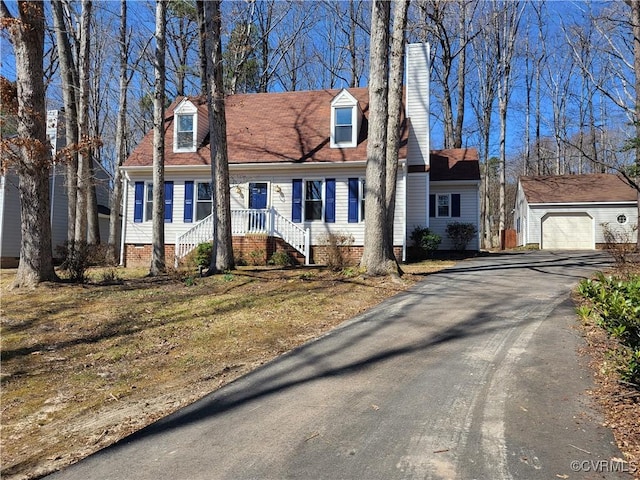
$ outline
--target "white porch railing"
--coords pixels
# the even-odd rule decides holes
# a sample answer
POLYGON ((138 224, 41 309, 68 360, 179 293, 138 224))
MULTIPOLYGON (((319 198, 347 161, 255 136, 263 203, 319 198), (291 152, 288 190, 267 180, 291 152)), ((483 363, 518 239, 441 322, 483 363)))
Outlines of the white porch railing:
MULTIPOLYGON (((262 234, 280 238, 290 245, 305 257, 305 264, 309 265, 310 249, 310 231, 301 227, 279 214, 274 208, 269 209, 247 209, 231 210, 232 235, 238 236, 250 234, 262 234)), ((213 215, 210 215, 196 224, 186 232, 176 237, 175 252, 175 261, 176 267, 181 259, 197 247, 201 243, 212 241, 213 231, 213 215)))

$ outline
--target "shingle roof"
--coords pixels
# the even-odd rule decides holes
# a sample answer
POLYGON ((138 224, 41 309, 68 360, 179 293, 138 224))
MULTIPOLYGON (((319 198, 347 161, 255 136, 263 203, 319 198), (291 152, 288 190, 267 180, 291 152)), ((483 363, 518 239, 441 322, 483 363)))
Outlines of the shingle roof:
POLYGON ((637 200, 637 191, 626 183, 621 176, 610 174, 585 174, 581 175, 544 176, 536 177, 521 177, 520 182, 528 203, 577 203, 600 202, 620 202, 637 200))
POLYGON ((457 149, 432 150, 430 153, 430 180, 435 181, 460 180, 480 180, 480 174, 478 153, 475 148, 463 148, 457 149))
MULTIPOLYGON (((240 94, 228 96, 225 102, 229 164, 293 162, 344 162, 365 160, 367 144, 368 89, 364 88, 347 89, 358 101, 364 116, 357 148, 331 149, 329 144, 331 101, 341 90, 326 90, 255 94, 240 94)), ((182 99, 180 98, 169 107, 166 117, 166 140, 165 165, 192 165, 209 164, 210 152, 207 137, 196 153, 174 153, 172 148, 173 142, 173 110, 182 99)), ((125 166, 147 166, 152 164, 152 131, 143 139, 125 163, 125 166)), ((189 98, 198 108, 199 126, 207 119, 207 104, 202 97, 189 98)), ((406 158, 407 133, 405 128, 401 144, 400 158, 406 158)))
MULTIPOLYGON (((367 138, 367 123, 369 102, 367 88, 352 88, 347 91, 357 99, 364 116, 358 144, 355 148, 330 148, 329 141, 331 101, 341 90, 326 90, 257 94, 238 94, 227 97, 225 102, 229 164, 291 163, 316 162, 337 163, 366 160, 367 138)), ((188 97, 198 110, 198 150, 192 153, 174 153, 172 146, 174 138, 173 111, 184 98, 180 97, 168 108, 165 118, 165 165, 210 165, 209 135, 201 132, 208 132, 208 116, 207 103, 205 97, 188 97)), ((480 175, 477 149, 460 149, 436 150, 431 152, 430 165, 431 179, 435 181, 452 180, 480 180, 480 175)), ((153 132, 148 132, 127 160, 125 166, 151 166, 153 154, 153 132)), ((399 158, 406 158, 408 132, 404 122, 399 158)))

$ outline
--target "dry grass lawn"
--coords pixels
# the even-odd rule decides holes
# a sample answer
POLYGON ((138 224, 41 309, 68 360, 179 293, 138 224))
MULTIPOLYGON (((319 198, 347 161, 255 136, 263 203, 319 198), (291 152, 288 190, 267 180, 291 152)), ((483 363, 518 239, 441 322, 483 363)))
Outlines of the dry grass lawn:
POLYGON ((15 271, 0 271, 2 363, 1 450, 2 479, 33 479, 73 462, 182 407, 285 352, 325 332, 414 283, 424 275, 454 263, 435 261, 407 266, 402 281, 351 276, 318 268, 276 269, 240 269, 227 274, 187 280, 179 277, 145 278, 146 270, 118 269, 91 270, 89 284, 50 283, 34 290, 8 290, 15 271))
MULTIPOLYGON (((408 265, 400 282, 384 278, 364 278, 317 268, 273 269, 240 269, 227 274, 187 280, 179 277, 145 278, 146 270, 118 269, 94 269, 87 284, 51 283, 34 290, 8 290, 16 271, 0 270, 1 395, 1 475, 2 479, 35 479, 69 464, 190 403, 281 354, 323 333, 404 289, 430 273, 454 264, 441 260, 408 265)), ((607 359, 606 338, 592 328, 585 335, 599 386, 594 393, 606 410, 608 425, 614 430, 620 446, 632 462, 640 461, 640 412, 638 395, 617 383, 615 373, 603 374, 607 359)))

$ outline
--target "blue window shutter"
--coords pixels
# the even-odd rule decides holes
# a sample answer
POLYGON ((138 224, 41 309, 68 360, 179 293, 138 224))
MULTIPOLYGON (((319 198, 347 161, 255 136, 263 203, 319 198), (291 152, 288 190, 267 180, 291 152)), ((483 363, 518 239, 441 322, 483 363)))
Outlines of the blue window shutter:
POLYGON ((292 222, 297 223, 302 222, 302 179, 293 179, 292 182, 292 222))
POLYGON ((359 186, 359 178, 348 178, 348 223, 358 223, 358 208, 359 186))
POLYGON ((144 193, 144 182, 135 182, 135 186, 134 190, 135 194, 134 201, 134 223, 141 223, 143 220, 144 193))
POLYGON ((174 184, 172 180, 164 183, 165 187, 165 206, 164 219, 166 223, 172 223, 173 213, 173 188, 174 184))
POLYGON ((335 199, 336 179, 325 179, 325 222, 330 223, 335 223, 335 199))
POLYGON ((193 207, 194 185, 194 181, 185 181, 184 213, 183 220, 185 223, 189 223, 193 222, 193 207))
POLYGON ((429 197, 429 217, 435 217, 436 215, 436 203, 435 194, 430 194, 429 197))
POLYGON ((460 194, 452 194, 451 197, 451 216, 454 217, 459 217, 461 216, 460 207, 460 194))

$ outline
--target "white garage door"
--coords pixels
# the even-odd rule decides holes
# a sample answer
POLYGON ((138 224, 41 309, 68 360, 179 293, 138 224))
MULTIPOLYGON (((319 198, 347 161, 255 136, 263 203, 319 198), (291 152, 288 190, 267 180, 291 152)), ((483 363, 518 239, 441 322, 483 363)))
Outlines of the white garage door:
POLYGON ((542 249, 550 250, 554 249, 587 250, 595 249, 593 223, 593 219, 585 212, 578 213, 569 213, 547 214, 542 220, 542 249))

